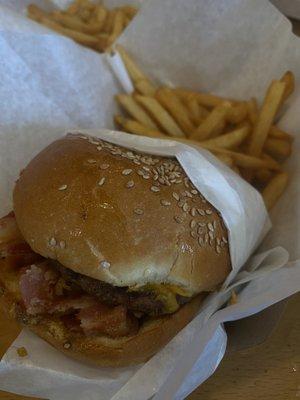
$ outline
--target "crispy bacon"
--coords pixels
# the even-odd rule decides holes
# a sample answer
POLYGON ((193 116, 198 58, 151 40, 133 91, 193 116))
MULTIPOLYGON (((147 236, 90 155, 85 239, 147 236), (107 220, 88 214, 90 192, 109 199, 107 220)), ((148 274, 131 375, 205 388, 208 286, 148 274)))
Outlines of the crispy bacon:
POLYGON ((95 334, 103 334, 112 337, 116 337, 128 335, 136 331, 138 326, 135 318, 128 315, 126 307, 121 305, 114 307, 109 307, 103 304, 99 303, 98 304, 81 310, 79 311, 78 316, 80 321, 80 325, 85 333, 86 335, 95 334))
POLYGON ((46 262, 44 262, 37 265, 34 264, 27 268, 25 270, 20 279, 20 289, 22 297, 27 313, 31 315, 41 314, 47 312, 52 303, 54 296, 55 285, 59 277, 59 276, 54 270, 49 268, 46 262))
POLYGON ((18 268, 17 273, 19 277, 19 286, 24 308, 27 315, 53 314, 58 316, 69 330, 76 332, 83 332, 87 335, 93 335, 98 334, 113 337, 123 336, 136 332, 138 325, 137 319, 128 312, 126 305, 109 306, 102 304, 96 296, 88 293, 78 285, 68 285, 61 273, 50 262, 34 252, 21 236, 13 212, 0 219, 0 258, 5 258, 11 270, 18 268))

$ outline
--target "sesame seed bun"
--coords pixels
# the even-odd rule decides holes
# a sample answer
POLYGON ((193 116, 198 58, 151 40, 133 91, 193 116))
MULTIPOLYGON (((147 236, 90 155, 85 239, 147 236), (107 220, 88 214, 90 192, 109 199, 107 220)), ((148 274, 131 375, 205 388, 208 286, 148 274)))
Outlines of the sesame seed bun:
POLYGON ((74 271, 117 286, 137 286, 163 283, 179 286, 192 296, 204 291, 211 291, 226 278, 231 268, 226 228, 219 213, 195 188, 179 164, 175 159, 141 154, 85 135, 69 135, 51 144, 35 157, 23 171, 15 186, 13 199, 17 223, 24 238, 34 251, 45 257, 57 260, 66 267, 74 271))

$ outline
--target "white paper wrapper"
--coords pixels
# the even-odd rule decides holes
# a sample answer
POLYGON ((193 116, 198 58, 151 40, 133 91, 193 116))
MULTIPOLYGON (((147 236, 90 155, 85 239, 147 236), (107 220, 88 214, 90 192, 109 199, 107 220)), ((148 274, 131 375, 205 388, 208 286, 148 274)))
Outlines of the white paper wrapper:
MULTIPOLYGON (((300 287, 300 266, 298 262, 285 266, 288 259, 287 251, 278 247, 250 260, 245 271, 237 275, 232 283, 241 291, 238 304, 216 312, 230 295, 230 287, 209 297, 200 314, 161 351, 145 365, 123 369, 103 369, 88 367, 68 359, 25 330, 8 351, 0 364, 0 389, 52 399, 98 399, 101 392, 101 399, 146 399, 157 393, 156 399, 183 398, 213 372, 222 358, 226 347, 226 335, 221 327, 222 322, 250 315, 298 291, 300 287), (29 356, 21 359, 15 354, 18 346, 26 346, 29 356)), ((267 1, 251 0, 220 1, 188 0, 147 0, 143 5, 142 10, 122 36, 121 41, 132 53, 144 69, 156 80, 242 98, 257 94, 261 96, 270 79, 279 75, 286 69, 292 69, 300 75, 299 41, 291 35, 289 23, 267 1)), ((3 213, 10 210, 12 187, 20 169, 42 148, 67 130, 88 128, 97 136, 101 127, 111 128, 114 110, 113 95, 121 89, 104 57, 55 34, 20 16, 27 1, 0 1, 6 8, 0 8, 0 72, 1 76, 0 97, 1 122, 0 137, 0 199, 3 213)), ((222 213, 230 232, 232 259, 236 274, 263 231, 265 216, 260 197, 246 184, 223 167, 220 175, 218 163, 213 157, 178 144, 164 142, 164 154, 175 154, 196 185, 201 186, 201 191, 222 213), (230 204, 227 211, 214 190, 222 190, 223 199, 230 204), (205 166, 205 174, 200 173, 199 165, 205 166), (244 213, 245 205, 250 208, 244 213)), ((290 160, 291 182, 287 192, 274 211, 274 227, 264 242, 265 250, 281 243, 288 248, 294 261, 300 258, 298 231, 298 200, 300 167, 296 156, 290 160)), ((300 124, 298 109, 300 102, 300 92, 298 90, 282 124, 295 134, 300 124)), ((143 151, 159 142, 140 138, 134 140, 134 147, 140 146, 143 151)), ((127 135, 108 134, 111 140, 130 140, 127 135)), ((299 148, 299 140, 295 141, 295 154, 299 148)))

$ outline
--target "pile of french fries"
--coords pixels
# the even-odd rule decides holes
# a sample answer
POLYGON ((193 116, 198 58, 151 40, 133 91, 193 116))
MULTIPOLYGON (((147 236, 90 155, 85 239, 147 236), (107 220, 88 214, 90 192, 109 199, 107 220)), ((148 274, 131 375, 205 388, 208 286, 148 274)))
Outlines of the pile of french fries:
POLYGON ((56 10, 52 12, 47 12, 33 4, 29 5, 27 9, 28 17, 59 33, 72 39, 80 44, 91 48, 99 52, 103 52, 110 47, 126 27, 137 12, 137 8, 127 5, 109 10, 102 4, 95 4, 89 0, 76 0, 70 4, 66 10, 56 10))
POLYGON ((225 98, 208 93, 191 91, 181 88, 173 88, 165 86, 157 87, 150 80, 139 68, 122 46, 116 46, 134 86, 134 92, 130 94, 118 94, 115 99, 128 116, 116 115, 115 120, 117 127, 129 133, 164 139, 171 139, 192 145, 200 146, 210 151, 221 160, 255 187, 261 191, 267 208, 271 209, 285 189, 288 181, 288 174, 282 170, 282 164, 291 153, 293 140, 292 136, 276 126, 280 108, 294 90, 294 76, 292 72, 286 72, 280 80, 273 80, 267 90, 262 104, 260 108, 255 98, 245 101, 241 101, 225 98))

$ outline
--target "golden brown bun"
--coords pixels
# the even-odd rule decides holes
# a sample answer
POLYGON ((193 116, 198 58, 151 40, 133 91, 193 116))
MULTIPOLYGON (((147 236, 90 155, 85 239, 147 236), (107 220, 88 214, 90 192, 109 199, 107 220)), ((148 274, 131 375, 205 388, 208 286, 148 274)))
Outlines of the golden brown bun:
POLYGON ((137 334, 131 336, 111 339, 107 337, 93 336, 88 337, 82 334, 74 333, 70 332, 62 322, 53 316, 33 317, 29 317, 21 313, 15 301, 15 294, 11 293, 7 290, 7 280, 3 281, 4 276, 1 272, 2 262, 0 260, 0 298, 3 293, 0 305, 4 306, 4 311, 12 318, 16 319, 54 347, 64 353, 68 356, 77 360, 101 366, 107 366, 114 367, 131 365, 141 363, 147 360, 172 339, 187 323, 191 321, 199 309, 204 295, 199 295, 187 304, 181 307, 176 313, 149 320, 142 325, 137 334))
POLYGON ((227 241, 227 231, 218 212, 198 193, 176 160, 172 158, 151 156, 131 151, 93 138, 76 135, 68 135, 50 145, 35 157, 21 174, 14 191, 14 209, 18 225, 24 238, 34 251, 48 258, 56 259, 65 266, 79 273, 119 286, 143 285, 149 283, 166 283, 180 285, 192 294, 214 289, 230 272, 230 259, 227 241), (169 178, 170 187, 165 183, 169 178))

